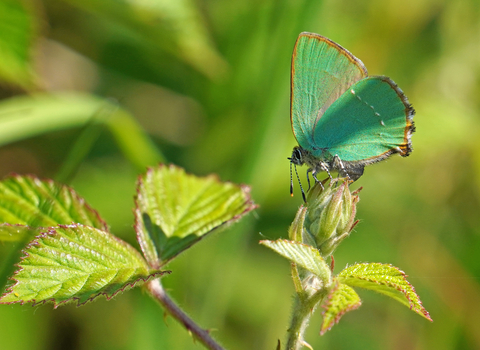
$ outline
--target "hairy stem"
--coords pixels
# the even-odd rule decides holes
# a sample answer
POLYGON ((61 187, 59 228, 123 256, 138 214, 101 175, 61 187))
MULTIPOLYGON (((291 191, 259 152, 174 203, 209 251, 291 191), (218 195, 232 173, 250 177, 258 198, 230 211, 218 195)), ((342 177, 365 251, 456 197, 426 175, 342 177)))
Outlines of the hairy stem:
POLYGON ((286 344, 285 350, 300 350, 302 347, 307 345, 304 340, 304 334, 310 318, 317 306, 321 303, 328 293, 328 289, 322 289, 308 297, 304 293, 296 295, 294 303, 291 322, 288 331, 288 338, 286 344))
POLYGON ((184 312, 182 311, 166 293, 160 282, 160 279, 155 279, 148 282, 146 286, 152 297, 162 305, 166 311, 186 328, 197 339, 208 349, 217 350, 224 350, 224 348, 217 343, 210 335, 208 331, 203 329, 199 326, 184 312))

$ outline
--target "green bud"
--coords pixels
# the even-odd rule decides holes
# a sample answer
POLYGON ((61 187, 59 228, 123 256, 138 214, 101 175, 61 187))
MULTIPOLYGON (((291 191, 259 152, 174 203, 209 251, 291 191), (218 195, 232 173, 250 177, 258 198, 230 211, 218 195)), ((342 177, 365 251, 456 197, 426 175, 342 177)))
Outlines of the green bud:
POLYGON ((324 189, 317 183, 308 194, 308 209, 306 215, 304 228, 314 237, 317 246, 321 254, 325 257, 331 255, 340 242, 347 237, 355 225, 356 205, 359 199, 357 193, 352 194, 348 186, 349 182, 347 179, 332 180, 324 189), (337 184, 342 181, 340 185, 337 184))
POLYGON ((304 227, 304 223, 307 211, 307 206, 305 208, 302 204, 297 212, 296 216, 289 229, 289 240, 296 241, 304 243, 314 247, 316 247, 315 239, 304 227))
POLYGON ((304 225, 305 217, 307 210, 307 208, 302 205, 297 212, 297 213, 289 229, 289 239, 293 241, 298 241, 302 242, 303 229, 304 225))

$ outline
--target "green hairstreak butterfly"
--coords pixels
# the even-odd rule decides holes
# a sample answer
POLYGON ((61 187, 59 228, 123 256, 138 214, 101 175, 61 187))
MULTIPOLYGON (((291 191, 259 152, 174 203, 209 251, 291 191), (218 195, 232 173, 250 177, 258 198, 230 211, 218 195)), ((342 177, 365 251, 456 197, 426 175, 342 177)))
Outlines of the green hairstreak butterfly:
MULTIPOLYGON (((338 171, 340 176, 356 180, 362 175, 366 165, 381 161, 396 153, 406 157, 412 152, 411 136, 415 129, 413 119, 414 111, 403 92, 390 78, 383 76, 369 76, 363 63, 340 45, 318 34, 304 32, 299 35, 293 51, 291 71, 291 119, 292 129, 299 146, 294 147, 290 161, 294 166, 306 164, 309 168, 306 175, 310 172, 318 183, 316 174, 325 170, 331 178, 330 171, 338 171)), ((291 180, 291 194, 293 189, 291 180)))

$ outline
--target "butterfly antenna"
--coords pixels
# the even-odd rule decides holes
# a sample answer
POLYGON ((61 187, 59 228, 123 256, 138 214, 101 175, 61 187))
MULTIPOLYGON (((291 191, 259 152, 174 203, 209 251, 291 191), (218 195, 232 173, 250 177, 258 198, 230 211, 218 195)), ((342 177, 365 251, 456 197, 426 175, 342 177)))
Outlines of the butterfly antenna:
POLYGON ((294 167, 296 175, 301 191, 303 199, 305 203, 307 202, 306 199, 305 193, 303 189, 303 187, 300 180, 297 170, 296 165, 294 167))
POLYGON ((293 198, 293 184, 292 169, 292 162, 290 162, 290 194, 293 198))

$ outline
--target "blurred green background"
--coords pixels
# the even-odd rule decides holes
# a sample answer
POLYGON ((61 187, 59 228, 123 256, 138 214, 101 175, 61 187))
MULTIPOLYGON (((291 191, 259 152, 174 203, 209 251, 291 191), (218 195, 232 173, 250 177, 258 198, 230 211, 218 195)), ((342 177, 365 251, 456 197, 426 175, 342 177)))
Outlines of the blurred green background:
MULTIPOLYGON (((305 1, 237 0, 0 0, 0 173, 32 173, 71 184, 110 224, 113 232, 137 247, 132 226, 135 176, 160 161, 174 163, 197 175, 216 173, 223 179, 251 185, 253 198, 261 207, 239 224, 198 244, 167 266, 174 272, 162 281, 181 306, 228 349, 275 349, 277 339, 285 340, 293 291, 288 262, 257 243, 260 239, 284 237, 302 198, 296 184, 293 200, 289 195, 289 157, 295 142, 289 122, 289 88, 291 51, 300 31, 317 32, 341 44, 364 62, 371 75, 389 75, 404 91, 417 111, 413 155, 403 160, 399 156, 367 168, 363 177, 353 187, 363 186, 357 216, 361 223, 335 254, 336 271, 355 262, 389 262, 405 271, 434 320, 432 324, 394 301, 372 293, 360 291, 364 306, 346 316, 322 338, 318 335, 321 319, 319 310, 313 317, 306 339, 316 349, 480 349, 480 2, 476 0, 377 0, 358 2, 341 0, 305 1)), ((164 320, 163 311, 138 288, 107 302, 102 298, 79 309, 72 305, 53 310, 51 306, 16 306, 0 306, 0 348, 12 349, 202 349, 171 317, 164 320)), ((4 257, 11 246, 2 244, 0 252, 4 257)), ((306 169, 299 168, 303 180, 306 169)))

